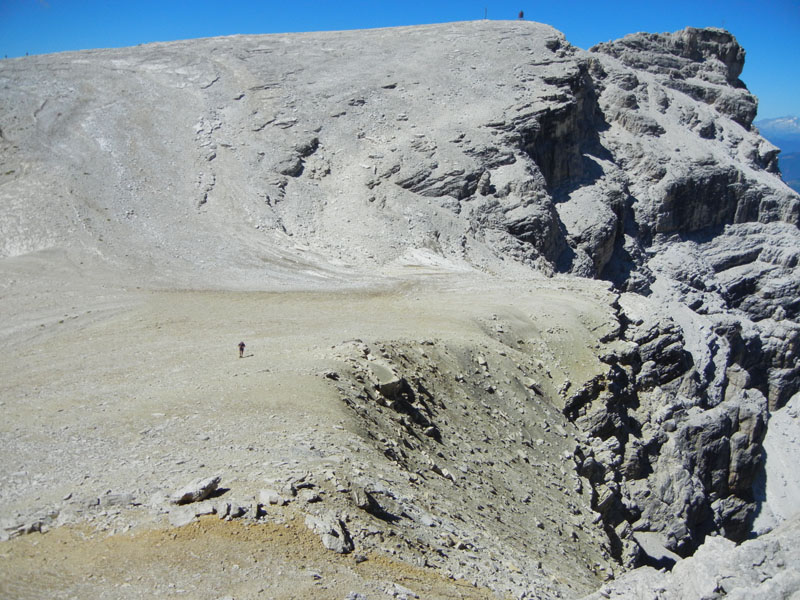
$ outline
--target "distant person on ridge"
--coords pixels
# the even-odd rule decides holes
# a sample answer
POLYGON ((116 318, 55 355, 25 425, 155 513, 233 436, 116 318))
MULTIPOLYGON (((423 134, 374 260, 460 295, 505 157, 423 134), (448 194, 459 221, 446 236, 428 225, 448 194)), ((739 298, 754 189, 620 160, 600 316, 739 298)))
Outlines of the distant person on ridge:
POLYGON ((524 19, 524 11, 521 10, 519 13, 518 17, 520 20, 524 19))
POLYGON ((243 341, 238 344, 239 352, 239 358, 241 358, 243 357, 243 353, 246 346, 244 342, 243 341))

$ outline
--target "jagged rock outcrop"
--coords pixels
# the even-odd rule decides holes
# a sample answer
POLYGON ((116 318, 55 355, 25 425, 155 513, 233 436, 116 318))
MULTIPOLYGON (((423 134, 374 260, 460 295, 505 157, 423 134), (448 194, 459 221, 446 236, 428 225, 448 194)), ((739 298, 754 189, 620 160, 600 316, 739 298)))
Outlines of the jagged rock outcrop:
POLYGON ((633 598, 652 597, 675 598, 792 598, 800 587, 800 574, 797 567, 800 562, 797 543, 799 521, 795 519, 778 529, 760 538, 747 541, 739 545, 721 537, 710 537, 693 557, 678 562, 671 572, 648 567, 641 568, 625 575, 618 580, 605 585, 597 592, 583 600, 598 600, 612 598, 633 598))
MULTIPOLYGON (((686 556, 714 530, 738 541, 746 537, 757 509, 752 486, 762 457, 761 446, 770 409, 778 408, 798 391, 797 330, 794 284, 798 277, 792 248, 798 248, 798 198, 780 185, 766 186, 764 173, 774 171, 774 156, 763 142, 746 139, 756 104, 738 79, 744 54, 727 32, 688 30, 674 34, 638 34, 591 49, 620 61, 604 63, 596 85, 601 109, 612 127, 599 138, 618 164, 631 166, 622 177, 628 197, 615 250, 604 273, 623 287, 646 292, 672 324, 653 320, 649 309, 623 310, 624 335, 638 350, 613 358, 608 378, 590 393, 577 394, 567 405, 567 413, 598 441, 604 461, 595 460, 595 443, 579 465, 596 485, 598 507, 604 515, 612 538, 617 534, 619 556, 636 563, 633 531, 662 532, 667 548, 686 556), (660 129, 634 125, 629 115, 637 110, 660 125, 660 129), (665 144, 676 126, 686 131, 684 145, 665 144), (626 73, 619 64, 638 69, 626 73), (687 103, 686 96, 703 103, 687 103)), ((589 255, 605 254, 597 245, 589 255)))
POLYGON ((761 457, 761 446, 768 418, 766 397, 758 390, 728 385, 724 399, 715 404, 704 394, 702 379, 684 342, 682 330, 671 318, 653 322, 643 321, 636 311, 638 301, 631 305, 623 298, 622 318, 625 325, 622 336, 629 345, 604 357, 610 367, 608 373, 572 395, 565 405, 565 414, 591 436, 589 445, 576 457, 577 470, 594 485, 596 509, 603 515, 610 538, 617 539, 618 556, 635 564, 640 558, 632 542, 635 531, 663 533, 666 549, 684 555, 692 552, 708 532, 719 531, 738 541, 746 537, 756 509, 752 488, 761 457))
MULTIPOLYGON (((745 51, 727 31, 713 28, 701 29, 688 27, 681 31, 670 34, 635 33, 613 42, 599 44, 591 50, 613 56, 628 67, 662 76, 661 82, 666 86, 684 93, 699 101, 712 105, 716 110, 748 129, 756 115, 757 101, 747 90, 739 78, 744 66, 745 51)), ((712 126, 708 121, 705 126, 708 135, 712 126)))

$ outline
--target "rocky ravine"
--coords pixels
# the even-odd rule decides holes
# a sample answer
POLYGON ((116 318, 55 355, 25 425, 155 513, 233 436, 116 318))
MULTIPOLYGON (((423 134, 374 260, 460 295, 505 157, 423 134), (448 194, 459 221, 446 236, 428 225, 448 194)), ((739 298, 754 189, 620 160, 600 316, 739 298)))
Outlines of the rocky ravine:
MULTIPOLYGON (((109 514, 106 490, 119 490, 115 503, 164 507, 165 495, 190 478, 239 466, 232 491, 251 497, 248 516, 264 519, 290 495, 308 526, 340 551, 380 552, 506 594, 535 597, 586 594, 620 571, 644 564, 666 566, 691 555, 712 535, 743 543, 757 512, 772 501, 758 483, 770 417, 799 392, 800 198, 780 180, 775 149, 752 128, 757 102, 739 79, 745 52, 727 31, 687 29, 673 34, 637 34, 582 52, 544 24, 486 21, 388 30, 222 38, 25 58, 0 62, 0 224, 4 349, 31 348, 3 368, 3 514, 8 534, 109 514), (319 404, 318 441, 305 442, 302 420, 289 418, 275 445, 260 449, 284 491, 263 489, 264 469, 250 465, 247 437, 260 437, 258 402, 247 408, 248 426, 214 417, 236 460, 227 461, 199 444, 195 463, 164 476, 156 455, 188 465, 174 443, 193 428, 178 397, 191 386, 196 405, 208 411, 227 393, 221 355, 202 364, 158 362, 152 355, 171 347, 166 332, 203 354, 236 324, 283 349, 284 358, 250 373, 262 387, 241 388, 256 399, 287 385, 298 399, 319 404), (64 411, 80 422, 78 406, 99 407, 126 388, 132 412, 109 420, 124 453, 138 448, 126 475, 138 482, 134 491, 105 470, 117 450, 79 434, 32 433, 38 408, 64 411), (77 449, 71 459, 98 473, 86 494, 99 502, 72 506, 67 463, 38 462, 44 442, 77 449), (85 340, 117 350, 111 332, 124 339, 126 363, 73 357, 85 340), (126 423, 139 427, 139 407, 162 415, 165 402, 177 419, 129 439, 126 423), (324 461, 304 444, 368 459, 324 461), (291 302, 343 323, 337 328, 292 311, 291 302), (358 311, 321 302, 317 294, 337 294, 358 311), (142 384, 118 365, 139 365, 149 373, 142 384), (94 385, 72 373, 99 372, 94 385), (265 322, 280 334, 255 334, 265 322), (170 298, 189 307, 171 314, 170 298), (214 289, 200 300, 187 290, 214 289), (424 311, 405 294, 425 297, 424 311)), ((194 515, 171 508, 174 524, 194 515)), ((110 517, 138 523, 126 509, 110 517)))

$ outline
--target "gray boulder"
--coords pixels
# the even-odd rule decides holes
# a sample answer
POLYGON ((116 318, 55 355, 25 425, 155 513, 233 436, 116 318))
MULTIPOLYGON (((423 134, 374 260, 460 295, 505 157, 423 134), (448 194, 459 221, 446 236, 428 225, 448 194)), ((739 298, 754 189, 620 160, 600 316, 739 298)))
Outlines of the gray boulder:
POLYGON ((212 476, 212 477, 197 479, 181 488, 172 494, 169 501, 174 504, 187 504, 204 500, 213 494, 217 489, 221 480, 221 476, 212 476))
POLYGON ((339 554, 346 554, 350 552, 354 549, 354 544, 344 523, 337 515, 330 513, 324 516, 307 515, 305 521, 306 526, 319 536, 325 548, 339 554))

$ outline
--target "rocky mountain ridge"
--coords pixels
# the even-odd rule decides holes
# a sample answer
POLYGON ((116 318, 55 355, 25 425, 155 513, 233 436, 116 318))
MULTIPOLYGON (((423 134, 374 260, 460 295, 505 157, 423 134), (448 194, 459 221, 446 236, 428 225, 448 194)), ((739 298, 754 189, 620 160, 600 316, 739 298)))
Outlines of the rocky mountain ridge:
MULTIPOLYGON (((672 34, 635 34, 582 52, 545 24, 485 21, 387 30, 222 38, 19 59, 0 63, 0 257, 9 276, 3 290, 7 300, 33 295, 27 265, 44 257, 43 285, 61 268, 84 278, 134 287, 238 290, 337 289, 416 277, 471 278, 481 274, 508 283, 546 277, 586 286, 607 315, 573 340, 591 345, 591 354, 568 368, 570 327, 547 336, 513 311, 483 324, 489 358, 458 343, 382 338, 334 346, 332 376, 326 378, 357 423, 363 445, 381 455, 396 478, 391 492, 369 487, 369 465, 359 467, 374 503, 360 501, 367 513, 418 515, 402 532, 410 561, 419 555, 448 572, 461 568, 499 593, 555 596, 571 586, 550 576, 560 568, 521 536, 532 517, 519 507, 549 502, 558 507, 534 534, 558 526, 562 554, 573 541, 581 558, 569 574, 583 591, 607 576, 607 563, 630 568, 690 556, 710 534, 744 542, 760 507, 755 486, 770 416, 800 391, 800 198, 777 175, 778 150, 752 127, 758 103, 740 80, 745 52, 727 31, 689 28, 672 34), (487 536, 463 544, 477 556, 454 559, 451 548, 473 535, 454 514, 495 522, 487 536), (440 515, 412 490, 433 471, 440 515), (513 557, 516 571, 502 575, 474 549, 513 557), (488 489, 498 502, 466 504, 459 487, 488 489), (494 446, 485 465, 471 456, 479 445, 494 446), (542 476, 555 487, 540 497, 531 489, 542 476), (584 279, 604 279, 611 288, 601 294, 592 285, 584 279), (446 520, 450 537, 427 534, 446 520), (560 421, 535 438, 532 431, 555 419, 560 421), (548 342, 534 351, 536 334, 548 342)), ((357 537, 362 547, 394 547, 383 530, 357 537)))

